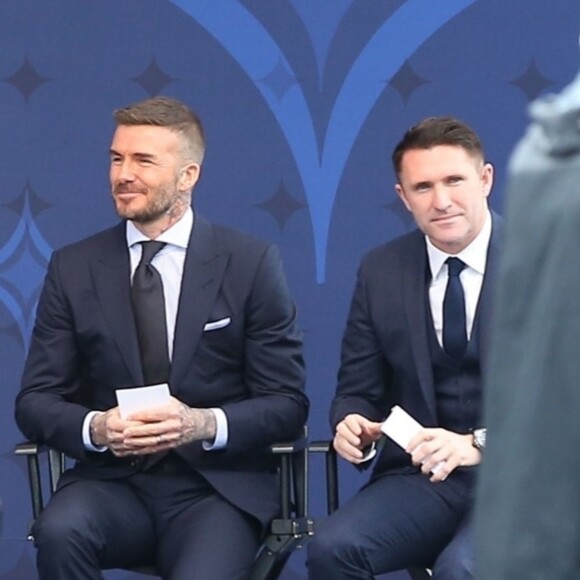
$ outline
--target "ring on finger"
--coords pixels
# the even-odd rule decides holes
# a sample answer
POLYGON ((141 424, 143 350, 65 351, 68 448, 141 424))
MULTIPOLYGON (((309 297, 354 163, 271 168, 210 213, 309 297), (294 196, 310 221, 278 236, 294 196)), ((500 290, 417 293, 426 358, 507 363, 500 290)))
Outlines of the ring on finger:
POLYGON ((157 443, 160 444, 163 442, 163 437, 160 433, 158 436, 157 434, 157 443))

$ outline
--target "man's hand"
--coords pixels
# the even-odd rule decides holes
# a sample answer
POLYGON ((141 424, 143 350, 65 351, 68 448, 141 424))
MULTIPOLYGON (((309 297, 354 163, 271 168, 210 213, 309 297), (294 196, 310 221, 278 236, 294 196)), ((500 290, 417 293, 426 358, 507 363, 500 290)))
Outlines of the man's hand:
POLYGON ((145 410, 135 413, 126 421, 121 420, 117 408, 112 409, 103 414, 96 416, 91 423, 91 436, 95 445, 106 445, 116 456, 143 455, 165 451, 196 440, 214 440, 216 432, 216 420, 213 412, 207 409, 190 408, 172 396, 170 403, 158 408, 145 410), (102 423, 108 426, 105 430, 101 427, 102 423))
POLYGON ((436 482, 445 480, 457 467, 478 465, 481 460, 481 452, 472 446, 473 438, 472 434, 459 434, 440 428, 426 428, 416 435, 407 446, 406 451, 411 455, 413 464, 421 466, 421 471, 427 475, 431 474, 430 480, 436 482), (437 466, 434 474, 430 472, 437 466))
POLYGON ((121 419, 118 407, 114 407, 93 417, 90 424, 90 436, 94 445, 98 447, 108 447, 116 456, 124 456, 131 452, 126 448, 124 432, 128 427, 140 425, 141 423, 134 421, 129 421, 121 419))
POLYGON ((351 463, 358 464, 362 462, 364 457, 363 450, 381 437, 381 423, 371 421, 358 414, 349 414, 337 425, 333 443, 335 449, 339 455, 351 463))

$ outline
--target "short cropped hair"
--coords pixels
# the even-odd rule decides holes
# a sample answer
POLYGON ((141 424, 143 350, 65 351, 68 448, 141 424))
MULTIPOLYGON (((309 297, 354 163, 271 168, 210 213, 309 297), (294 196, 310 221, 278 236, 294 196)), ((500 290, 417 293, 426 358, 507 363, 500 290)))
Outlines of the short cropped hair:
POLYGON ((180 135, 183 139, 184 149, 182 153, 185 157, 197 163, 202 164, 205 148, 205 139, 203 127, 199 117, 182 102, 176 99, 162 96, 156 96, 114 111, 113 116, 118 125, 145 125, 166 127, 180 135))
POLYGON ((398 178, 400 174, 403 156, 408 150, 429 149, 441 145, 447 145, 461 147, 474 158, 479 158, 483 161, 485 157, 482 144, 478 136, 473 129, 463 122, 453 117, 445 116, 438 117, 428 117, 409 129, 395 148, 392 155, 393 167, 398 178))

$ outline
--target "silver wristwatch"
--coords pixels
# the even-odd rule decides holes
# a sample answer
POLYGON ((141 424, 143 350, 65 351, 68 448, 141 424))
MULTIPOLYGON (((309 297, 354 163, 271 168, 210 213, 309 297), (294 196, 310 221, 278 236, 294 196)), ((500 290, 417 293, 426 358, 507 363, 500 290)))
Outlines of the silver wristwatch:
POLYGON ((487 428, 477 428, 472 431, 473 438, 472 445, 477 449, 482 452, 485 448, 486 444, 486 436, 487 428))

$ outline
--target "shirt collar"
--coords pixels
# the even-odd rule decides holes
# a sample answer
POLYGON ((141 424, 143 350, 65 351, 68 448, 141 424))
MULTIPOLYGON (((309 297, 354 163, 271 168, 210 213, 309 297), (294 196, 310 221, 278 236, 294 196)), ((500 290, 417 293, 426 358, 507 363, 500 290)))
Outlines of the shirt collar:
MULTIPOLYGON (((474 240, 465 248, 455 256, 461 259, 466 265, 482 275, 485 273, 487 257, 487 251, 491 237, 492 223, 491 214, 487 210, 485 221, 481 230, 474 240)), ((441 273, 442 268, 446 260, 451 254, 446 253, 433 245, 429 238, 425 236, 429 262, 432 278, 436 279, 441 273)))
MULTIPOLYGON (((178 221, 156 238, 156 241, 164 242, 168 244, 182 248, 187 249, 193 225, 194 218, 192 210, 190 206, 178 221)), ((126 223, 126 238, 128 247, 131 247, 140 242, 150 240, 143 233, 138 230, 132 221, 128 220, 126 223)))

